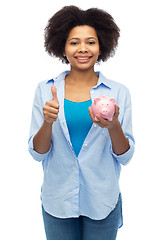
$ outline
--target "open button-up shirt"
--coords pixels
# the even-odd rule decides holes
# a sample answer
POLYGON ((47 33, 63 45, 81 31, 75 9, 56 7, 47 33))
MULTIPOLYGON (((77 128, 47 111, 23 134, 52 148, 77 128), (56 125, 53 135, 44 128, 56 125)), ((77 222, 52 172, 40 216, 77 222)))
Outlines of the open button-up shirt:
POLYGON ((50 214, 56 217, 63 218, 77 217, 81 215, 90 217, 91 219, 98 220, 103 219, 108 216, 111 211, 115 208, 120 193, 119 180, 121 168, 121 164, 126 165, 132 157, 134 152, 134 140, 132 132, 131 101, 129 90, 124 85, 108 79, 103 76, 101 72, 95 72, 99 77, 97 85, 91 89, 90 94, 92 101, 95 97, 102 96, 114 97, 120 109, 119 120, 125 135, 129 139, 130 148, 127 152, 121 155, 117 155, 113 152, 111 140, 107 129, 99 127, 97 124, 93 123, 84 141, 84 142, 77 158, 71 143, 64 112, 65 82, 65 77, 70 71, 65 71, 58 76, 50 80, 40 82, 37 87, 34 98, 32 115, 29 140, 28 143, 30 152, 34 159, 42 163, 44 174, 44 178, 41 193, 41 198, 44 209, 50 214), (35 135, 40 128, 44 120, 43 113, 43 107, 48 100, 52 99, 51 86, 55 84, 60 107, 57 121, 53 123, 52 129, 51 146, 50 150, 44 154, 40 154, 35 151, 33 145, 33 139, 35 135))

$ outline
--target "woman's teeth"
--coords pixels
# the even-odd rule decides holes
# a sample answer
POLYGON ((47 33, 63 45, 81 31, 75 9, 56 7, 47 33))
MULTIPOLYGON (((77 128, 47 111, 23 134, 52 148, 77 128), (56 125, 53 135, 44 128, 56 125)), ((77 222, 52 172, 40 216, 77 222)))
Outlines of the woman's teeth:
POLYGON ((90 58, 91 57, 76 57, 77 59, 82 60, 86 60, 90 58))

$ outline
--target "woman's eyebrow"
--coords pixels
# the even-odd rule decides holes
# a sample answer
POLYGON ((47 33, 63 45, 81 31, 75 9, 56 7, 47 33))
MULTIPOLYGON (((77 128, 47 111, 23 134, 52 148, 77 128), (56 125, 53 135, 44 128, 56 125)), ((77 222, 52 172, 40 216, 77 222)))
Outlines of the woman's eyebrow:
MULTIPOLYGON (((80 38, 74 37, 72 38, 70 38, 69 41, 75 39, 76 40, 80 40, 80 38)), ((87 38, 85 39, 93 39, 98 40, 94 37, 89 37, 87 38)))

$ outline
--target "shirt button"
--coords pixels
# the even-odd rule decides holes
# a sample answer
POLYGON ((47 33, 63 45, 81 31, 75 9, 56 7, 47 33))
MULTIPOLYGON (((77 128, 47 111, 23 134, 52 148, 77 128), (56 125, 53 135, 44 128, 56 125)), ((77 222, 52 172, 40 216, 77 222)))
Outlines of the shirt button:
POLYGON ((85 144, 85 147, 89 146, 87 145, 89 144, 85 144))
POLYGON ((94 93, 94 90, 92 90, 91 93, 94 93))
POLYGON ((96 124, 94 124, 94 127, 96 127, 96 124))

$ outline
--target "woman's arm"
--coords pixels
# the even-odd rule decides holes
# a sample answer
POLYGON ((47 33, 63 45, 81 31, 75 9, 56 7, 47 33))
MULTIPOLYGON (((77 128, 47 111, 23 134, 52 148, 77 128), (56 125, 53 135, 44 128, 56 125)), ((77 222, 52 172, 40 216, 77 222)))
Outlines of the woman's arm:
POLYGON ((117 155, 121 155, 128 151, 129 149, 130 148, 128 139, 126 138, 123 132, 122 128, 119 121, 118 123, 117 121, 117 124, 115 124, 114 128, 110 128, 108 129, 110 136, 111 139, 113 152, 117 155))
POLYGON ((52 123, 49 123, 44 120, 44 121, 40 129, 35 136, 34 135, 33 142, 34 150, 39 153, 42 154, 43 154, 49 151, 49 150, 51 146, 51 139, 52 127, 52 123))
POLYGON ((59 103, 58 101, 56 89, 54 85, 51 88, 53 99, 47 102, 43 108, 44 121, 41 127, 35 136, 34 135, 33 142, 34 150, 39 153, 42 154, 48 152, 51 146, 51 140, 52 128, 52 124, 57 120, 59 109, 59 103))

